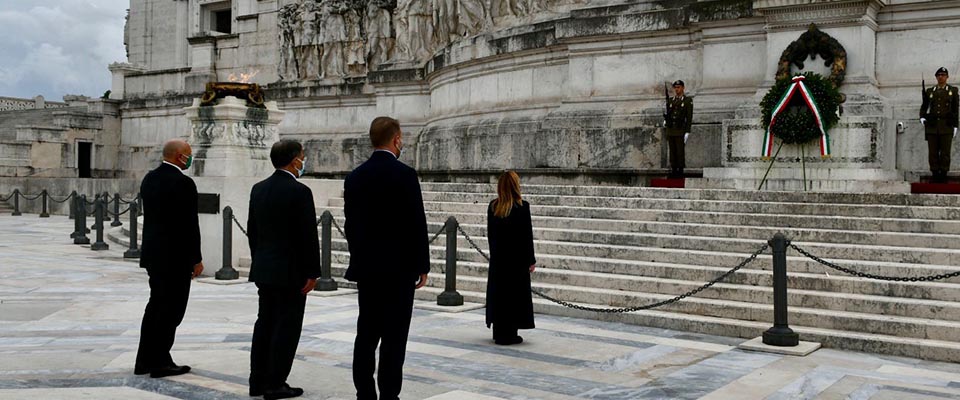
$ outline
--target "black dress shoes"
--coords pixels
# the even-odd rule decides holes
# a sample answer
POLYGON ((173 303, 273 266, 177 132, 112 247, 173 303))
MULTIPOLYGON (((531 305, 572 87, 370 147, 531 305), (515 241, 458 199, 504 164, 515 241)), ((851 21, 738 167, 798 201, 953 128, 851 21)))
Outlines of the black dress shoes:
POLYGON ((520 336, 515 336, 515 337, 499 340, 495 340, 495 344, 500 345, 511 345, 518 344, 523 342, 523 338, 520 336))
POLYGON ((179 366, 174 365, 157 369, 150 371, 150 378, 160 378, 172 376, 182 375, 188 373, 191 369, 191 367, 185 365, 179 366))
POLYGON ((251 387, 249 390, 249 396, 252 397, 256 397, 263 396, 264 394, 264 390, 263 392, 262 388, 256 387, 251 387))
POLYGON ((265 400, 272 400, 292 398, 301 396, 304 392, 302 388, 295 388, 285 384, 280 388, 266 391, 263 394, 265 400))
POLYGON ((138 366, 136 366, 134 372, 135 375, 145 375, 150 373, 150 370, 144 367, 138 366))

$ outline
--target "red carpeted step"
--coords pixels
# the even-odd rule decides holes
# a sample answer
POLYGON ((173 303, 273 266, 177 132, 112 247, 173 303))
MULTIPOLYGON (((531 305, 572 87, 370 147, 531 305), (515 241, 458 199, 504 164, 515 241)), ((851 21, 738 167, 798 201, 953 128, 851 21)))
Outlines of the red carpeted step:
POLYGON ((668 188, 685 188, 685 178, 654 178, 651 182, 651 187, 668 188))
POLYGON ((960 184, 956 183, 938 183, 916 182, 911 184, 911 193, 918 194, 960 194, 960 184))

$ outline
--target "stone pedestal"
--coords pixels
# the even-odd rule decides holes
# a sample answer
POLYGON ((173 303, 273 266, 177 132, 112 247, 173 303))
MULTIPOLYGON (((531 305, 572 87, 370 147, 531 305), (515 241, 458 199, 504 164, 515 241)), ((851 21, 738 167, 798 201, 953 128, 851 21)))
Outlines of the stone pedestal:
MULTIPOLYGON (((722 121, 722 168, 704 168, 704 180, 689 181, 687 187, 743 189, 757 190, 771 163, 761 158, 764 133, 758 104, 775 81, 783 52, 808 29, 810 21, 817 21, 817 27, 842 45, 847 57, 841 60, 845 77, 838 89, 846 96, 841 119, 829 133, 833 156, 821 159, 818 143, 814 141, 805 145, 784 145, 767 176, 766 190, 802 190, 852 192, 909 192, 910 188, 897 168, 895 123, 889 114, 887 102, 877 88, 875 51, 877 31, 876 15, 886 4, 886 0, 839 0, 827 2, 812 0, 763 0, 754 2, 754 8, 766 21, 767 40, 766 79, 758 89, 754 99, 738 109, 735 118, 722 121)), ((831 71, 821 58, 807 58, 802 71, 813 71, 829 77, 831 71)), ((801 72, 795 63, 791 63, 791 73, 801 72)), ((780 140, 775 140, 774 152, 780 147, 780 140)))
MULTIPOLYGON (((194 177, 199 193, 219 194, 219 210, 226 206, 231 206, 238 221, 245 228, 248 212, 247 207, 251 187, 274 172, 269 157, 269 147, 279 139, 279 125, 285 113, 278 109, 276 102, 266 102, 266 108, 247 107, 246 101, 228 95, 212 106, 200 106, 200 99, 195 99, 192 105, 184 109, 192 130, 188 141, 193 148, 194 162, 188 173, 194 177)), ((223 226, 222 214, 200 214, 202 245, 206 275, 211 275, 222 266, 223 226)), ((233 223, 233 265, 239 265, 239 258, 250 256, 246 235, 233 223)))

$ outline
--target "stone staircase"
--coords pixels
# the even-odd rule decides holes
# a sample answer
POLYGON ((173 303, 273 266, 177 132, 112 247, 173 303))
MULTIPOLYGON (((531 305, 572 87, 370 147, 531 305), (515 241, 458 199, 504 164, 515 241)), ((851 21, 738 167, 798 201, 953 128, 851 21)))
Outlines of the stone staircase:
MULTIPOLYGON (((889 194, 858 194, 693 190, 584 186, 524 186, 525 199, 532 203, 535 242, 539 267, 533 276, 534 287, 547 295, 578 304, 606 307, 627 307, 662 301, 699 287, 735 266, 780 230, 801 247, 843 266, 868 273, 897 276, 922 276, 957 271, 960 266, 960 197, 889 194)), ((831 347, 955 362, 960 361, 960 278, 934 282, 887 282, 854 277, 826 268, 792 251, 788 252, 790 323, 803 340, 819 341, 831 347)), ((534 296, 536 312, 605 320, 743 338, 757 337, 773 323, 771 258, 769 250, 738 273, 691 298, 653 310, 619 314, 604 314, 568 309, 534 296)), ((455 215, 467 233, 486 251, 485 209, 495 190, 490 184, 423 183, 422 188, 431 235, 441 228, 448 215, 455 215)), ((487 264, 462 236, 458 242, 458 289, 468 302, 483 303, 487 264)), ((433 270, 429 287, 417 293, 421 299, 434 300, 443 287, 444 238, 431 245, 433 270)), ((333 246, 334 278, 342 277, 349 259, 345 240, 334 231, 333 246)), ((337 219, 343 225, 342 199, 332 199, 327 207, 337 219)))

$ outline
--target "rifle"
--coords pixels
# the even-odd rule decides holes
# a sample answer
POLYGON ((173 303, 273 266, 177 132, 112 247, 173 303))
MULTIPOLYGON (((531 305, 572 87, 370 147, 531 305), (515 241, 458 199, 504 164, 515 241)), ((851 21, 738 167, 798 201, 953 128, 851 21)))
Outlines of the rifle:
POLYGON ((669 97, 666 83, 664 83, 665 106, 663 115, 664 121, 667 121, 669 110, 669 97))
POLYGON ((925 80, 922 74, 922 91, 921 96, 924 96, 926 91, 925 86, 925 80))

